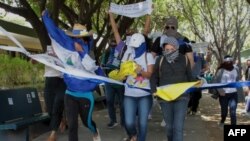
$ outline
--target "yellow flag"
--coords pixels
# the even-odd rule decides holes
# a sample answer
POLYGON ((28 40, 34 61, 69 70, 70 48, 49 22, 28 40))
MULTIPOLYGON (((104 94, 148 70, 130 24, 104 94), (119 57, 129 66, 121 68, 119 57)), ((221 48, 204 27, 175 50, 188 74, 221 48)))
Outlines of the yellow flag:
POLYGON ((200 85, 201 82, 199 81, 195 82, 189 82, 173 84, 163 87, 161 87, 157 88, 157 90, 156 95, 164 100, 168 101, 172 101, 176 99, 181 95, 187 90, 192 87, 199 85, 200 85))
POLYGON ((137 75, 136 71, 135 73, 136 67, 136 63, 132 61, 125 61, 127 62, 123 62, 120 67, 120 70, 114 70, 112 71, 108 74, 109 78, 110 78, 120 81, 124 80, 128 75, 130 75, 134 77, 138 76, 137 75))

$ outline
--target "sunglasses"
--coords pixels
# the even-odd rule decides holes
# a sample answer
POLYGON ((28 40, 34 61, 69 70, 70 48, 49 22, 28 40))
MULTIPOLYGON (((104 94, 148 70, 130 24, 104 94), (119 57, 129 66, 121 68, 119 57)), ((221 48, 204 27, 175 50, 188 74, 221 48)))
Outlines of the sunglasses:
POLYGON ((165 26, 165 29, 169 30, 170 29, 175 30, 176 29, 175 26, 167 26, 169 25, 165 26))

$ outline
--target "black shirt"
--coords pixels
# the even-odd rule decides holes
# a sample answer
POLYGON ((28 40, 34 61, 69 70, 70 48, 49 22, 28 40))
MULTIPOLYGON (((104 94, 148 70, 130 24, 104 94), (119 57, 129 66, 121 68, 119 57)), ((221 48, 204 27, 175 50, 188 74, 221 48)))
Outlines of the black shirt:
MULTIPOLYGON (((184 55, 189 52, 192 52, 192 47, 186 43, 188 42, 185 41, 185 39, 177 39, 179 43, 179 52, 184 55)), ((158 55, 162 55, 162 48, 160 46, 160 41, 161 37, 158 37, 155 41, 152 46, 151 51, 157 54, 158 55)))

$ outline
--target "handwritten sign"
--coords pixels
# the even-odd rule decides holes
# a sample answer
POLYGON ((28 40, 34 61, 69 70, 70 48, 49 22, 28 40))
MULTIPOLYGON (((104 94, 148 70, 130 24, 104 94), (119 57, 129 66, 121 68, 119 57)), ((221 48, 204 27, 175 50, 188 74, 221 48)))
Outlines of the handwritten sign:
POLYGON ((123 5, 118 5, 114 3, 111 3, 110 8, 110 12, 114 13, 115 14, 124 16, 132 18, 139 17, 147 14, 151 14, 152 12, 152 0, 148 0, 146 1, 133 4, 123 5))

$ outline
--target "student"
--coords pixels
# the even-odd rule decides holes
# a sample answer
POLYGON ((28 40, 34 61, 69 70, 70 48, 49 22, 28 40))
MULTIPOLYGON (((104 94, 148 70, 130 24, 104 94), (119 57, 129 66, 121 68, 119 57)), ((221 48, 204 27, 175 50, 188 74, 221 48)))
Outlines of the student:
MULTIPOLYGON (((228 108, 229 106, 230 113, 231 125, 236 125, 237 123, 236 111, 238 102, 238 90, 235 88, 219 88, 221 89, 217 89, 217 90, 219 94, 219 101, 221 108, 221 119, 219 125, 223 127, 228 113, 228 108)), ((221 63, 215 75, 215 83, 225 83, 236 82, 240 80, 239 70, 238 69, 234 67, 233 59, 230 55, 226 55, 224 58, 223 63, 221 63)))
MULTIPOLYGON (((66 88, 66 84, 64 82, 61 72, 54 69, 50 67, 46 66, 45 67, 45 75, 44 73, 45 79, 45 87, 44 96, 46 104, 47 110, 51 118, 50 125, 51 130, 52 130, 50 135, 48 139, 48 141, 56 141, 56 137, 57 131, 61 122, 61 126, 65 124, 65 116, 63 119, 64 103, 64 97, 66 88)), ((47 46, 47 52, 46 52, 48 55, 55 56, 55 54, 51 46, 47 46)))
POLYGON ((126 80, 124 99, 125 123, 126 129, 131 141, 144 141, 146 140, 148 117, 149 113, 151 109, 153 100, 151 92, 144 89, 150 89, 150 84, 149 80, 153 72, 153 68, 155 61, 151 53, 146 52, 146 47, 145 38, 141 33, 136 33, 131 36, 130 41, 128 45, 128 48, 123 57, 122 61, 129 61, 133 60, 137 65, 136 71, 138 75, 134 78, 133 76, 128 76, 126 80), (138 124, 136 124, 136 118, 138 118, 138 124), (135 126, 138 125, 138 128, 135 126))
MULTIPOLYGON (((65 97, 65 106, 69 129, 69 133, 68 140, 71 141, 78 141, 78 116, 79 114, 83 123, 93 134, 93 141, 101 141, 101 138, 95 123, 92 119, 92 115, 94 108, 94 102, 93 91, 98 84, 94 82, 87 80, 80 79, 69 74, 64 73, 64 80, 67 86, 65 97)), ((65 32, 55 26, 53 22, 50 18, 47 11, 44 11, 42 17, 45 25, 50 36, 59 39, 58 44, 60 45, 64 45, 62 50, 63 50, 64 56, 66 60, 65 63, 66 67, 76 69, 82 69, 92 73, 97 73, 98 68, 95 64, 95 61, 88 55, 91 45, 92 39, 92 34, 87 31, 86 27, 80 24, 74 24, 73 30, 69 30, 65 32)), ((54 42, 52 40, 52 45, 54 42)))
MULTIPOLYGON (((157 58, 156 62, 152 76, 150 80, 151 88, 152 93, 156 93, 156 88, 159 86, 184 82, 189 82, 193 80, 192 78, 191 67, 188 59, 183 54, 179 53, 179 45, 177 40, 173 37, 168 37, 163 40, 162 51, 163 55, 157 58)), ((186 115, 189 98, 189 94, 184 94, 175 100, 171 101, 164 101, 160 99, 161 108, 166 125, 165 128, 166 128, 168 141, 183 141, 183 130, 185 117, 186 115)))

